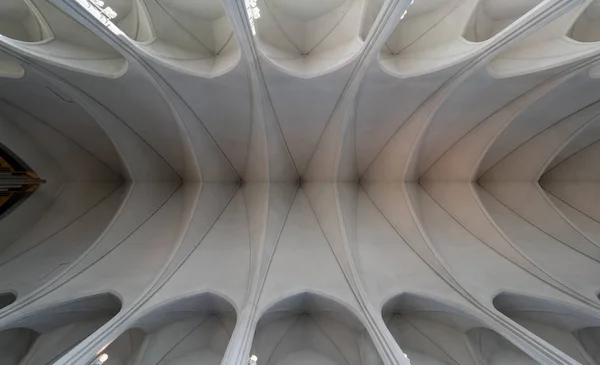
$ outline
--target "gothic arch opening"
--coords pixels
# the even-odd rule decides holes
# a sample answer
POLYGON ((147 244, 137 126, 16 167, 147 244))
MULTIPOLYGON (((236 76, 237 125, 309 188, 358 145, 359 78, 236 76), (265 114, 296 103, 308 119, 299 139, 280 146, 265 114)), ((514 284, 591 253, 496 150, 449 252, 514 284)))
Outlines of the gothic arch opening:
POLYGON ((40 18, 39 14, 36 14, 33 9, 28 6, 27 2, 20 0, 5 0, 0 3, 0 34, 13 39, 24 42, 36 42, 43 41, 47 36, 47 31, 44 27, 43 21, 40 18))
POLYGON ((214 77, 222 75, 236 66, 241 58, 241 53, 231 25, 220 0, 187 1, 182 0, 105 0, 105 6, 115 11, 114 23, 130 38, 155 59, 170 68, 202 77, 214 77))
MULTIPOLYGON (((472 57, 480 49, 482 41, 487 39, 476 39, 471 35, 472 21, 479 8, 479 0, 424 0, 414 2, 408 9, 382 48, 380 60, 382 68, 393 75, 402 78, 408 78, 435 72, 454 66, 472 57)), ((505 2, 499 1, 501 6, 505 2)))
POLYGON ((67 302, 35 312, 11 324, 9 328, 0 331, 0 363, 4 365, 17 365, 21 364, 34 365, 44 365, 53 363, 102 326, 118 313, 121 308, 121 301, 112 294, 101 294, 67 302))
POLYGON ((119 29, 132 39, 141 42, 146 42, 151 41, 153 36, 152 32, 152 28, 147 15, 147 12, 140 1, 134 0, 104 0, 104 9, 110 8, 113 12, 114 17, 112 21, 119 29))
POLYGON ((306 78, 313 77, 337 70, 355 57, 362 47, 363 40, 361 30, 365 6, 365 0, 320 0, 316 1, 276 0, 257 0, 255 9, 260 13, 258 18, 252 21, 264 55, 277 66, 295 76, 306 78))
POLYGON ((505 29, 544 0, 481 0, 471 18, 468 26, 464 34, 465 39, 474 42, 483 42, 488 40, 505 29))
POLYGON ((496 332, 486 327, 481 321, 461 310, 434 300, 411 294, 401 294, 389 300, 382 309, 383 318, 393 336, 412 364, 458 365, 474 365, 479 364, 494 365, 527 364, 533 365, 538 363, 496 332))
POLYGON ((103 77, 119 77, 127 70, 127 61, 114 49, 89 30, 46 0, 31 0, 26 2, 21 0, 3 0, 0 6, 0 34, 5 35, 13 46, 32 54, 45 61, 62 67, 103 77))
POLYGON ((148 312, 128 330, 122 334, 106 348, 100 356, 106 355, 107 359, 103 365, 122 365, 126 364, 147 365, 166 365, 187 364, 220 365, 236 323, 237 318, 235 309, 228 301, 217 295, 210 293, 205 293, 181 299, 167 304, 148 312))
POLYGON ((581 364, 597 364, 600 359, 600 318, 595 318, 577 309, 565 304, 519 294, 501 293, 494 298, 493 303, 497 310, 512 320, 560 350, 581 364))
MULTIPOLYGON (((541 28, 506 50, 490 62, 488 69, 491 75, 497 78, 508 78, 548 70, 585 59, 596 54, 596 41, 600 40, 600 28, 596 20, 600 14, 598 1, 589 1, 582 3, 576 4, 565 13, 547 23, 541 28)), ((530 0, 521 2, 507 1, 508 7, 504 14, 510 16, 525 11, 528 4, 532 7, 543 2, 538 0, 530 0)), ((496 32, 494 23, 502 26, 502 21, 496 23, 492 21, 491 32, 496 32)), ((485 34, 487 21, 483 20, 481 27, 485 34)), ((473 26, 470 33, 477 33, 473 26)))
POLYGON ((569 37, 576 41, 588 43, 600 41, 600 0, 596 0, 587 6, 587 7, 578 18, 569 32, 569 37))
POLYGON ((262 365, 282 365, 286 364, 305 365, 319 364, 324 365, 380 365, 382 362, 369 335, 361 321, 346 307, 335 301, 313 293, 300 293, 282 300, 271 307, 263 314, 257 325, 252 347, 252 354, 258 356, 258 363, 262 365))

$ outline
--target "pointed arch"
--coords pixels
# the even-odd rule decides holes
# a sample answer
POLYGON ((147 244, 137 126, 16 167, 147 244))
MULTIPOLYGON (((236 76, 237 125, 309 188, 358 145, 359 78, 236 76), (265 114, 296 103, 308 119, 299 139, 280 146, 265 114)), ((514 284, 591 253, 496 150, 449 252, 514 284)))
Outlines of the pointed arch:
POLYGON ((290 362, 301 365, 319 364, 338 365, 360 364, 369 365, 381 365, 382 361, 363 323, 349 308, 335 300, 310 292, 302 292, 285 298, 270 306, 262 315, 257 325, 251 352, 258 357, 261 364, 274 365, 290 362))
POLYGON ((447 304, 442 301, 411 293, 402 293, 388 300, 382 308, 382 314, 389 330, 409 359, 417 363, 423 362, 434 364, 460 365, 491 364, 538 364, 506 339, 486 325, 481 319, 454 305, 447 304))
POLYGON ((502 292, 494 297, 493 304, 497 310, 512 320, 557 348, 575 360, 583 364, 595 364, 600 357, 600 337, 600 317, 596 316, 582 308, 557 301, 520 294, 507 292, 502 292))
POLYGON ((128 330, 123 333, 103 351, 114 363, 127 364, 133 363, 140 364, 166 364, 179 361, 187 361, 200 364, 211 365, 219 365, 228 345, 237 320, 236 310, 229 300, 219 295, 208 292, 204 292, 177 299, 146 311, 128 330))
POLYGON ((253 21, 253 26, 258 38, 260 48, 264 56, 278 68, 284 72, 300 78, 311 78, 323 75, 338 70, 355 59, 361 50, 364 40, 362 36, 365 32, 361 32, 366 1, 362 0, 323 0, 316 2, 300 2, 293 0, 259 0, 255 9, 259 9, 260 17, 253 21))
POLYGON ((65 302, 40 309, 21 318, 10 324, 7 328, 0 332, 0 363, 11 365, 23 364, 32 365, 53 363, 106 323, 120 311, 122 303, 115 295, 108 293, 102 293, 65 302))

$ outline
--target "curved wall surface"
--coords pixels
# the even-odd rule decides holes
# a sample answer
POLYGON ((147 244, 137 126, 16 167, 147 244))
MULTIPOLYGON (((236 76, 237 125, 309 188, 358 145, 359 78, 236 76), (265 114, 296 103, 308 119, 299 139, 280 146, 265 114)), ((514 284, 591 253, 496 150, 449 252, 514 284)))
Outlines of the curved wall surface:
POLYGON ((0 204, 12 203, 0 216, 0 363, 12 365, 257 365, 417 365, 600 364, 600 0, 5 0, 0 6, 0 204))

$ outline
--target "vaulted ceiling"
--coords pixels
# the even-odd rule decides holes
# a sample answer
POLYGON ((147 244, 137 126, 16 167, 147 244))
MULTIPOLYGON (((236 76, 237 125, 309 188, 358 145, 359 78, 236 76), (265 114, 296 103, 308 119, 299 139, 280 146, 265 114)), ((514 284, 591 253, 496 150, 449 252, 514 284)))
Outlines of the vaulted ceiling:
MULTIPOLYGON (((59 141, 47 138, 52 134, 62 134, 81 165, 64 155, 58 159, 65 181, 83 177, 94 179, 217 181, 419 181, 536 180, 552 169, 547 181, 569 178, 594 150, 598 139, 595 106, 598 69, 594 63, 600 55, 600 5, 595 1, 566 1, 424 0, 413 3, 404 0, 248 1, 248 10, 241 1, 106 0, 101 7, 84 1, 9 0, 0 5, 2 44, 0 95, 4 120, 35 131, 32 135, 50 148, 59 141), (260 16, 256 19, 247 17, 247 10, 260 16), (114 16, 112 23, 104 13, 114 16)), ((596 166, 586 166, 586 179, 599 173, 596 166)))
POLYGON ((440 363, 509 364, 515 363, 570 364, 599 362, 600 210, 600 0, 4 0, 0 2, 0 146, 4 155, 19 157, 33 177, 45 180, 26 201, 0 215, 0 337, 21 345, 0 347, 0 360, 24 358, 59 364, 86 364, 104 349, 113 358, 132 359, 143 347, 142 364, 162 364, 189 355, 228 365, 242 365, 253 348, 268 365, 287 359, 368 365, 406 364, 404 356, 440 363), (193 356, 187 351, 200 342, 204 348, 193 356), (327 334, 336 330, 348 334, 331 340, 327 334), (81 318, 67 315, 82 306, 81 318), (279 332, 290 323, 290 337, 279 332), (167 343, 181 335, 182 345, 167 343), (66 333, 68 341, 52 342, 66 333))

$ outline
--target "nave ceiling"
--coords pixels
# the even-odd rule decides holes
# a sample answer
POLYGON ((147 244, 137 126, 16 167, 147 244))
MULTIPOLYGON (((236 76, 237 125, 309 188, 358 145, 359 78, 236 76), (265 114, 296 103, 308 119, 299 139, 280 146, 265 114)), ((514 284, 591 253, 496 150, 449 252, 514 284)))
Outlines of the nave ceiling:
POLYGON ((105 365, 174 365, 192 361, 210 364, 245 364, 252 353, 265 365, 321 363, 335 365, 424 364, 600 364, 600 163, 600 0, 61 0, 3 0, 0 5, 0 148, 23 161, 31 175, 45 182, 0 216, 0 362, 13 365, 88 364, 99 354, 109 354, 105 365))

